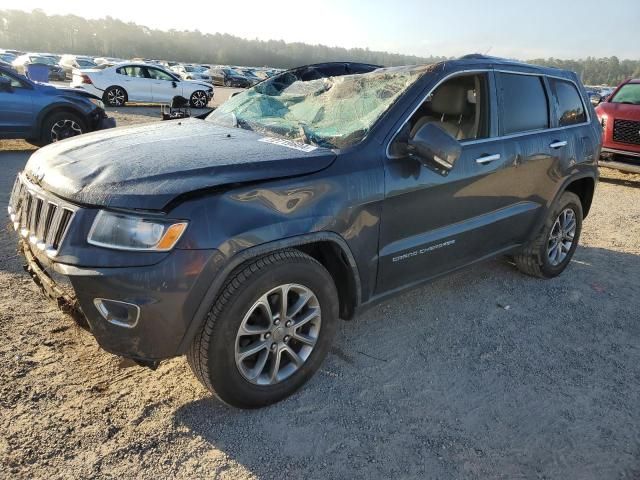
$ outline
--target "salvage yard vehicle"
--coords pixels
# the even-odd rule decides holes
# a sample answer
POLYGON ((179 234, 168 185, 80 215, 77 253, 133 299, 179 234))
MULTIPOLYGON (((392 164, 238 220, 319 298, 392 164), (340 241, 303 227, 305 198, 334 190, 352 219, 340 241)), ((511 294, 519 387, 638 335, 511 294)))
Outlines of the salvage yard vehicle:
POLYGON ((189 99, 191 106, 195 108, 205 108, 213 96, 213 86, 202 81, 184 80, 175 74, 164 69, 158 65, 152 65, 143 63, 128 62, 101 69, 74 70, 71 87, 82 89, 102 98, 107 105, 113 107, 122 107, 128 102, 169 103, 176 96, 182 96, 189 99))
POLYGON ((207 73, 207 69, 203 67, 190 65, 176 65, 178 66, 171 67, 171 71, 178 75, 181 78, 187 80, 199 80, 207 83, 211 83, 211 76, 207 73))
POLYGON ((245 76, 233 69, 228 67, 214 67, 209 70, 213 84, 228 87, 233 87, 246 88, 250 86, 250 81, 245 76))
POLYGON ((601 127, 575 73, 482 56, 473 55, 432 65, 388 68, 352 63, 333 63, 307 66, 287 71, 236 95, 206 117, 123 128, 68 140, 37 151, 17 177, 8 209, 31 274, 44 291, 89 328, 103 349, 154 368, 161 360, 185 354, 196 377, 221 400, 236 407, 251 408, 267 405, 289 396, 316 372, 329 350, 339 319, 352 319, 358 312, 406 289, 484 259, 509 253, 520 270, 535 277, 552 278, 564 271, 575 252, 596 185, 601 127))
POLYGON ((103 103, 99 98, 82 91, 65 88, 59 88, 52 85, 36 83, 10 69, 0 66, 0 139, 24 139, 35 145, 44 145, 88 132, 115 127, 115 120, 106 116, 103 103))
POLYGON ((640 173, 640 79, 631 79, 622 83, 605 102, 599 104, 596 111, 603 129, 603 145, 600 165, 611 168, 634 173, 640 173))
POLYGON ((32 64, 39 64, 46 65, 49 70, 49 80, 65 80, 65 73, 63 68, 50 56, 33 53, 29 53, 18 57, 12 62, 14 69, 19 73, 26 75, 28 66, 32 64))
POLYGON ((73 71, 76 69, 86 69, 95 68, 98 66, 91 57, 78 55, 71 55, 67 54, 62 56, 60 60, 60 64, 64 70, 65 75, 65 79, 72 79, 73 75, 73 71))

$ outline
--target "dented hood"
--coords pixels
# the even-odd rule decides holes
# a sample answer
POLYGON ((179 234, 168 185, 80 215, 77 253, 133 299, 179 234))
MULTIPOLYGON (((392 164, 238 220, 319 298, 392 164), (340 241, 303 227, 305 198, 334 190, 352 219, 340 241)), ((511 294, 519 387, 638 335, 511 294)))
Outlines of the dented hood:
POLYGON ((76 137, 44 147, 32 155, 25 168, 26 175, 48 191, 73 202, 89 205, 117 208, 161 210, 172 200, 182 194, 213 187, 314 173, 329 166, 337 156, 332 150, 267 138, 247 130, 221 127, 198 119, 178 120, 101 131, 76 137))

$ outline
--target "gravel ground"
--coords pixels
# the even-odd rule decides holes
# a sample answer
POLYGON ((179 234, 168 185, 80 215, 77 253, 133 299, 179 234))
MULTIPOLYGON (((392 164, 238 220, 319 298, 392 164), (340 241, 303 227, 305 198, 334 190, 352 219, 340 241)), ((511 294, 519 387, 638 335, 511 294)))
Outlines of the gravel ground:
MULTIPOLYGON (((139 367, 122 368, 119 359, 100 350, 95 341, 45 300, 21 267, 12 232, 0 230, 0 478, 304 478, 452 478, 639 479, 640 471, 640 176, 604 170, 579 248, 569 269, 557 279, 543 281, 523 276, 502 258, 485 263, 397 297, 351 322, 342 322, 332 351, 320 372, 298 393, 282 403, 257 411, 236 411, 218 403, 194 380, 183 357, 165 362, 155 372, 139 367)), ((23 166, 30 152, 21 142, 0 143, 0 207, 4 212, 15 173, 23 166)), ((124 123, 145 119, 139 106, 118 112, 124 123)))

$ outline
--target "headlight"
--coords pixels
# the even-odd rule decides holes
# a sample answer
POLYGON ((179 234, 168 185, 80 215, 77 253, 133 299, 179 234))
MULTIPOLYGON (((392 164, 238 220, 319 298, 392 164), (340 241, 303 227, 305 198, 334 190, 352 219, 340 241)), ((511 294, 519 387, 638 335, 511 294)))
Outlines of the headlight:
POLYGON ((95 98, 89 98, 89 101, 98 107, 104 109, 105 106, 104 105, 103 101, 95 98))
POLYGON ((93 245, 120 250, 143 251, 170 251, 179 240, 187 226, 187 222, 179 222, 168 220, 152 219, 101 210, 96 217, 89 233, 87 241, 93 245))
POLYGON ((600 114, 599 117, 600 123, 603 129, 606 129, 607 119, 608 121, 608 116, 605 114, 600 114))

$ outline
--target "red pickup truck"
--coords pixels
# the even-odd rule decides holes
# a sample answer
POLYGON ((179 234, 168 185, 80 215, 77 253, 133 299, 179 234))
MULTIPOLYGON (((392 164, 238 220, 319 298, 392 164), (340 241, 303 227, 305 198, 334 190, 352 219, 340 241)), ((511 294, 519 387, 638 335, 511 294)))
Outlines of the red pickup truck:
POLYGON ((630 79, 620 84, 608 99, 596 106, 596 112, 603 128, 603 144, 600 162, 600 166, 608 167, 635 173, 640 173, 640 79, 630 79))

